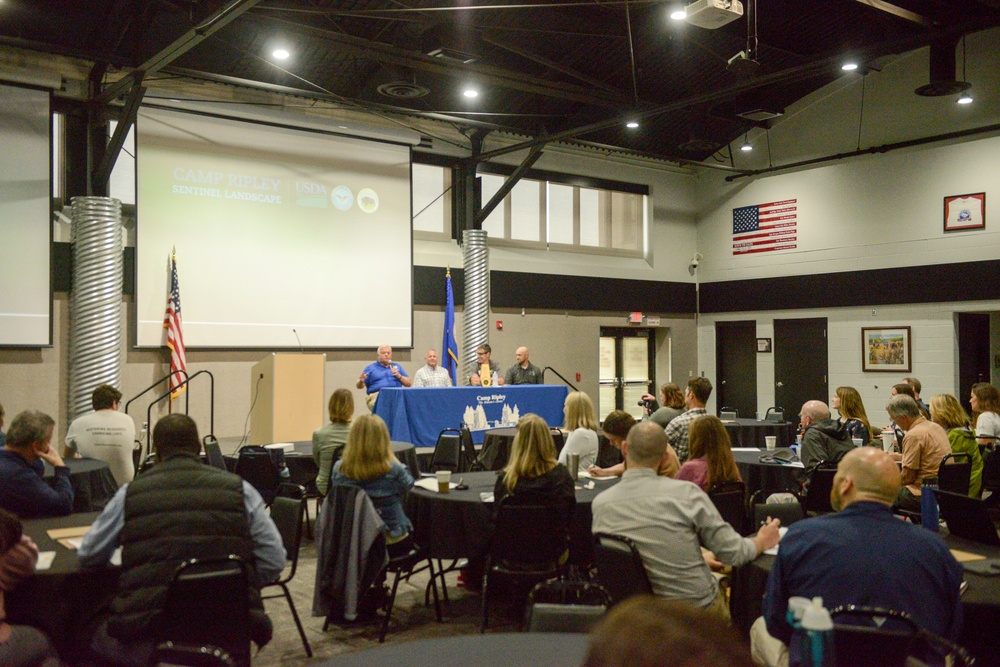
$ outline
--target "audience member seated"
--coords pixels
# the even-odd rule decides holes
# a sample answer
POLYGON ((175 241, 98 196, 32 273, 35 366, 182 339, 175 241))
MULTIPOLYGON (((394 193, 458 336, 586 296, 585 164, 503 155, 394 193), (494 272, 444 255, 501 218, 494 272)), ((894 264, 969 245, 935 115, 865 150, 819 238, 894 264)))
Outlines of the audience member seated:
POLYGON ((0 453, 0 507, 14 513, 24 519, 69 515, 73 508, 74 493, 70 480, 70 472, 56 450, 50 446, 55 421, 48 415, 41 412, 28 410, 18 414, 11 423, 4 448, 0 453), (43 460, 54 467, 54 481, 52 486, 43 479, 44 469, 43 460))
POLYGON ((689 459, 681 467, 675 479, 693 482, 706 492, 714 485, 730 482, 741 482, 742 479, 732 454, 730 439, 724 425, 719 418, 707 415, 694 421, 689 428, 689 459))
POLYGON ((0 509, 0 665, 7 667, 57 667, 61 664, 55 651, 48 639, 41 631, 31 626, 11 625, 5 622, 4 593, 16 587, 19 583, 33 574, 38 558, 38 547, 29 537, 23 534, 20 520, 10 512, 0 509))
POLYGON ((522 346, 517 348, 515 355, 516 363, 509 368, 505 372, 503 384, 508 385, 539 384, 543 384, 543 372, 541 368, 530 363, 528 348, 522 346))
POLYGON ((930 407, 933 422, 946 430, 952 453, 967 455, 971 464, 971 470, 969 492, 970 497, 978 498, 981 490, 984 463, 980 449, 970 425, 969 417, 956 397, 948 394, 940 394, 931 399, 930 407))
POLYGON ((728 623, 714 615, 693 609, 688 605, 647 595, 633 597, 614 607, 596 627, 591 634, 591 644, 582 667, 749 667, 753 665, 748 649, 728 623))
POLYGON ((130 667, 145 667, 154 646, 152 630, 165 598, 163 593, 178 565, 191 558, 210 559, 236 554, 251 568, 251 582, 247 593, 251 611, 251 638, 259 647, 271 640, 272 626, 260 599, 259 586, 277 578, 287 563, 281 536, 268 514, 261 496, 250 484, 234 474, 200 463, 201 446, 195 421, 183 414, 171 414, 157 421, 152 436, 159 463, 121 487, 83 538, 77 555, 83 568, 107 566, 117 546, 122 546, 122 568, 117 596, 112 604, 109 617, 101 623, 90 645, 96 655, 112 664, 130 667))
POLYGON ((971 388, 970 405, 973 412, 972 422, 979 444, 992 447, 1000 436, 1000 391, 988 383, 977 383, 971 388))
POLYGON ((904 382, 893 386, 890 392, 890 398, 899 395, 907 395, 914 399, 918 406, 919 414, 929 420, 930 418, 930 412, 924 408, 922 402, 917 400, 917 393, 911 385, 904 382))
MULTIPOLYGON (((852 440, 856 438, 861 439, 864 446, 871 443, 874 437, 860 394, 854 387, 842 386, 837 388, 832 399, 832 408, 839 412, 839 419, 848 435, 852 440)), ((882 443, 876 443, 879 447, 882 443)))
POLYGON ((63 454, 67 459, 79 456, 93 458, 106 462, 116 482, 121 485, 132 480, 135 474, 133 451, 135 447, 135 426, 131 417, 118 411, 122 394, 112 386, 105 384, 97 387, 92 393, 92 404, 94 411, 76 418, 70 425, 66 435, 63 454))
POLYGON ((356 486, 365 491, 385 525, 387 549, 390 557, 406 555, 413 546, 412 525, 403 508, 402 499, 413 485, 414 480, 408 469, 397 460, 391 449, 389 433, 384 421, 376 415, 361 415, 351 427, 341 460, 335 464, 329 486, 343 485, 356 486))
POLYGON ((684 396, 686 411, 671 420, 665 430, 669 443, 677 454, 680 463, 684 463, 688 458, 688 428, 695 419, 706 414, 705 406, 711 394, 713 388, 711 382, 705 377, 694 377, 689 380, 684 396))
POLYGON ((810 470, 821 462, 837 464, 847 452, 855 447, 842 421, 829 418, 831 414, 826 404, 815 399, 804 403, 800 412, 800 425, 802 432, 800 455, 806 474, 801 481, 806 479, 810 470))
POLYGON ((593 404, 589 396, 583 392, 575 391, 568 394, 564 403, 564 425, 562 430, 567 435, 565 443, 557 461, 568 468, 570 462, 569 458, 570 454, 579 454, 578 470, 585 473, 596 461, 599 448, 599 442, 597 434, 598 425, 593 404))
POLYGON ((520 418, 507 465, 498 475, 494 490, 494 507, 498 507, 501 501, 536 505, 565 505, 568 524, 576 504, 574 482, 566 467, 556 460, 555 447, 550 428, 540 416, 530 413, 520 418))
POLYGON ((909 385, 913 390, 913 395, 922 413, 926 418, 930 419, 930 409, 927 403, 922 400, 920 396, 922 388, 922 383, 916 377, 903 377, 903 383, 909 385))
POLYGON ((334 461, 339 459, 346 444, 354 411, 353 395, 349 389, 339 388, 331 395, 328 405, 328 411, 330 423, 317 429, 312 436, 313 456, 318 468, 316 486, 319 493, 325 496, 329 485, 329 481, 334 461))
POLYGON ((365 367, 359 378, 356 387, 360 389, 365 388, 367 393, 366 404, 369 409, 373 409, 380 390, 386 388, 409 387, 412 383, 405 370, 398 364, 392 363, 392 347, 384 344, 377 349, 377 360, 365 367))
MULTIPOLYGON (((621 451, 629 431, 637 422, 629 413, 621 410, 615 410, 608 414, 602 426, 603 433, 611 445, 621 451)), ((677 455, 668 442, 664 456, 658 469, 658 474, 667 477, 676 478, 680 465, 677 455)), ((626 464, 623 462, 606 468, 601 468, 594 465, 588 469, 589 474, 595 477, 621 476, 625 469, 626 464)))
MULTIPOLYGON (((895 517, 890 509, 901 489, 901 475, 891 455, 876 448, 862 447, 849 452, 839 464, 830 497, 836 513, 796 522, 783 537, 766 589, 761 618, 756 621, 750 631, 754 657, 758 664, 787 666, 793 630, 786 620, 788 598, 821 596, 826 609, 851 604, 886 608, 911 614, 920 627, 955 640, 961 627, 961 603, 959 589, 964 572, 938 535, 895 517)), ((912 403, 912 412, 920 414, 911 396, 900 397, 912 403)), ((798 647, 792 646, 794 663, 798 647)))
POLYGON ((685 601, 695 607, 728 617, 728 604, 702 553, 701 546, 710 549, 725 565, 736 566, 750 562, 762 552, 778 543, 780 521, 768 520, 754 538, 743 538, 723 519, 705 492, 693 484, 656 475, 667 445, 666 433, 653 422, 641 422, 631 429, 624 445, 627 467, 619 483, 599 494, 592 503, 592 531, 626 536, 635 542, 648 574, 654 593, 669 599, 685 601))
POLYGON ((418 370, 414 375, 412 385, 414 387, 449 387, 453 386, 451 375, 445 367, 438 365, 438 353, 433 349, 429 349, 425 355, 425 365, 418 370))
POLYGON ((671 381, 662 385, 659 392, 659 400, 662 406, 656 404, 656 399, 650 394, 644 394, 641 399, 648 404, 642 409, 649 420, 654 422, 665 428, 671 420, 684 412, 685 408, 684 396, 677 385, 671 381))
POLYGON ((888 402, 887 411, 893 422, 905 432, 902 444, 902 454, 892 454, 894 460, 901 461, 902 471, 902 487, 895 507, 919 512, 921 508, 921 486, 924 479, 937 476, 939 466, 943 458, 951 452, 951 446, 947 434, 941 426, 925 419, 921 414, 916 402, 910 395, 898 394, 888 402))

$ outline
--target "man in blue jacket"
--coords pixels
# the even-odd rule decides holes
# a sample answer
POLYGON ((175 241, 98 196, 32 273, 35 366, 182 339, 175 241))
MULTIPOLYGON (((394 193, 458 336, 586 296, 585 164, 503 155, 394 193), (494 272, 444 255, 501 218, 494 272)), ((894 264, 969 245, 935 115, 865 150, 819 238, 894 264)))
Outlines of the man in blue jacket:
POLYGON ((28 410, 18 414, 11 423, 4 446, 0 453, 0 506, 24 519, 69 515, 72 511, 74 495, 70 480, 70 472, 56 449, 50 446, 55 421, 48 415, 41 412, 28 410), (43 479, 44 467, 43 460, 54 467, 54 482, 51 486, 43 479))

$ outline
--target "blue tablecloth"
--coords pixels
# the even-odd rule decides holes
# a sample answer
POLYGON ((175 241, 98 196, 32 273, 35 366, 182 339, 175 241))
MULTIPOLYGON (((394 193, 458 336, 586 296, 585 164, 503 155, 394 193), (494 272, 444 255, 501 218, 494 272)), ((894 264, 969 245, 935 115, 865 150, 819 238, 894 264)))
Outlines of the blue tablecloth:
POLYGON ((441 431, 446 428, 457 428, 464 422, 469 426, 475 443, 482 444, 487 429, 515 425, 520 416, 529 413, 538 414, 552 426, 560 426, 563 421, 563 405, 569 389, 565 386, 549 385, 517 385, 513 386, 430 388, 391 388, 380 391, 374 412, 387 423, 393 441, 411 442, 417 447, 433 447, 441 431))

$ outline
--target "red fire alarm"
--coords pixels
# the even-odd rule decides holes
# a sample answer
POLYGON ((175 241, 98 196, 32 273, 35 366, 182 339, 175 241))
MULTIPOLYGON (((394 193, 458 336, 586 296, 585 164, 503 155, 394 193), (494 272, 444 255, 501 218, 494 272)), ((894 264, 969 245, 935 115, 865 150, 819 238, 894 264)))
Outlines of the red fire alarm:
POLYGON ((642 312, 637 311, 635 312, 631 312, 629 316, 629 323, 636 324, 641 324, 642 322, 643 316, 642 312))
POLYGON ((497 320, 496 323, 496 329, 500 331, 504 330, 503 329, 503 324, 502 320, 497 320))

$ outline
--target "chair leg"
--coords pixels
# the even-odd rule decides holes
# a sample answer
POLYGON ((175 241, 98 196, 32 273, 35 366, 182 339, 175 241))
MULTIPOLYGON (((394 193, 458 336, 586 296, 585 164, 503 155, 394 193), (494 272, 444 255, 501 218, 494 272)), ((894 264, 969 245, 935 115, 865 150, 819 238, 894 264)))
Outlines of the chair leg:
POLYGON ((312 651, 292 598, 286 584, 280 584, 285 597, 288 602, 292 615, 303 643, 303 644, 307 657, 312 657, 312 651))
POLYGON ((314 539, 308 508, 308 498, 303 503, 304 517, 306 532, 307 537, 311 540, 314 539))
MULTIPOLYGON (((448 595, 446 582, 445 578, 446 570, 442 564, 441 559, 437 559, 438 568, 436 575, 440 580, 441 584, 441 590, 444 601, 447 605, 450 605, 450 601, 448 595)), ((430 581, 425 589, 425 606, 430 605, 430 594, 431 592, 430 581)), ((431 581, 434 580, 432 576, 431 581)))
POLYGON ((379 643, 384 643, 391 614, 393 608, 398 586, 402 575, 400 571, 396 571, 390 596, 385 609, 385 613, 379 639, 379 643))
POLYGON ((487 568, 484 574, 482 592, 482 613, 483 617, 481 627, 481 633, 484 633, 487 628, 489 609, 489 565, 487 562, 487 568))
POLYGON ((428 563, 430 575, 430 585, 432 588, 434 599, 434 603, 437 619, 439 623, 443 622, 441 608, 436 581, 436 576, 433 564, 433 559, 428 558, 428 563))

